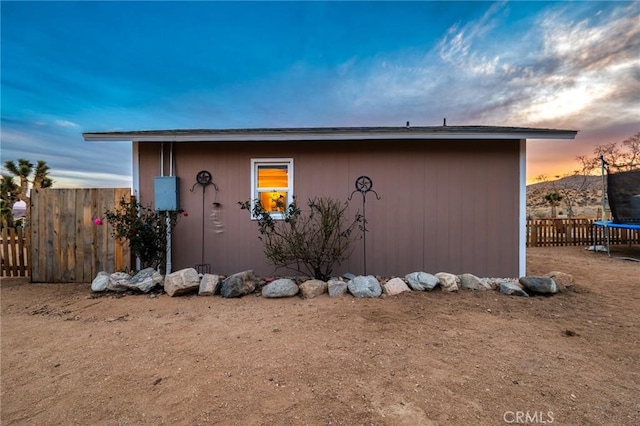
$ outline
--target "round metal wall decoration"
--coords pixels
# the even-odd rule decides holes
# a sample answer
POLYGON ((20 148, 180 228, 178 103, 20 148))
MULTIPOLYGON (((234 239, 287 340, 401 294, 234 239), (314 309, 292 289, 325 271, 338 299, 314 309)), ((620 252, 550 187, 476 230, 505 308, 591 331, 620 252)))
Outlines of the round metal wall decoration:
POLYGON ((372 180, 367 176, 361 176, 356 179, 355 184, 356 190, 362 193, 366 193, 372 189, 372 180))
POLYGON ((210 172, 205 170, 199 171, 196 177, 197 183, 202 185, 206 185, 210 183, 212 179, 212 176, 210 172))

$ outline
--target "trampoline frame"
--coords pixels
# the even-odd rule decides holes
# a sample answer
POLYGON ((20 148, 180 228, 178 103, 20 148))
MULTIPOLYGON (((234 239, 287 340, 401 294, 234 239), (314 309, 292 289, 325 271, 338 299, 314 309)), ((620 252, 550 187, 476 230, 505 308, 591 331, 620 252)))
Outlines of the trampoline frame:
MULTIPOLYGON (((601 164, 602 188, 602 207, 601 205, 602 220, 594 221, 593 226, 602 227, 604 231, 607 256, 611 257, 610 248, 610 241, 609 228, 614 228, 634 230, 640 231, 640 224, 622 223, 616 223, 610 220, 606 220, 606 207, 608 203, 607 193, 607 189, 605 181, 605 172, 609 174, 608 163, 605 161, 603 156, 600 156, 601 164)), ((593 241, 594 253, 597 252, 596 247, 596 234, 594 231, 593 236, 593 241)), ((640 259, 637 259, 628 257, 624 257, 625 260, 631 260, 640 262, 640 259)))

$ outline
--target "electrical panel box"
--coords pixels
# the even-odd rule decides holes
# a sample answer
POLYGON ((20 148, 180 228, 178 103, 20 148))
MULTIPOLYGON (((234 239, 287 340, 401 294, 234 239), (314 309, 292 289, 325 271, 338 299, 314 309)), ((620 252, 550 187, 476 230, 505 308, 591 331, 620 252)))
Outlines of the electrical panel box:
POLYGON ((179 195, 178 176, 161 176, 161 177, 154 177, 155 211, 175 211, 179 209, 179 195))

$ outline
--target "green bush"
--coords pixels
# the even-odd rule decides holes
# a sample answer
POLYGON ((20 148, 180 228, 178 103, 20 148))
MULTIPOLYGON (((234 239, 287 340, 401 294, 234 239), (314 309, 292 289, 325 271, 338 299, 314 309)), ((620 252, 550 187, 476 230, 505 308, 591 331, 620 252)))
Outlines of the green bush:
POLYGON ((362 231, 364 222, 361 215, 357 213, 353 220, 346 219, 347 204, 331 198, 314 198, 307 201, 308 210, 304 212, 298 207, 295 199, 284 211, 284 220, 276 220, 266 211, 257 199, 253 204, 249 201, 239 203, 242 209, 249 210, 257 220, 258 228, 260 234, 259 239, 263 242, 265 255, 274 266, 287 268, 312 276, 317 279, 326 280, 330 278, 333 268, 348 258, 352 251, 350 243, 359 238, 354 232, 356 227, 362 231))
MULTIPOLYGON (((133 254, 140 259, 143 269, 148 267, 157 268, 165 262, 167 243, 166 239, 167 225, 165 212, 159 212, 149 207, 140 205, 134 197, 129 202, 123 197, 119 203, 119 208, 105 211, 105 218, 112 227, 113 237, 130 242, 129 246, 133 254)), ((170 227, 175 226, 178 217, 183 211, 170 211, 170 227)))

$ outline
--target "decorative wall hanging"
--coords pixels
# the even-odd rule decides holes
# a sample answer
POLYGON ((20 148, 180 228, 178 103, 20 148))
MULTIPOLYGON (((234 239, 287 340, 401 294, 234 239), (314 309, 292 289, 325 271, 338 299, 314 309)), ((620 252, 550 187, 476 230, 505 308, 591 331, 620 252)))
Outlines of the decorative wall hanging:
POLYGON ((217 201, 217 193, 219 189, 216 184, 212 180, 212 176, 210 172, 205 170, 199 171, 196 176, 196 181, 189 192, 194 192, 196 185, 202 185, 202 210, 201 241, 201 263, 194 266, 199 274, 210 273, 211 265, 204 263, 204 226, 205 218, 204 220, 205 206, 205 194, 207 185, 212 185, 216 192, 216 201, 213 205, 217 208, 221 205, 217 201))
POLYGON ((356 179, 355 184, 355 189, 348 198, 349 202, 357 191, 362 194, 362 213, 363 223, 362 227, 363 233, 363 265, 364 275, 367 275, 366 269, 367 271, 366 262, 367 258, 366 249, 366 234, 368 231, 367 227, 366 210, 366 197, 367 193, 371 192, 375 195, 377 200, 380 200, 381 198, 376 191, 372 189, 373 185, 371 178, 367 176, 361 176, 356 179))

